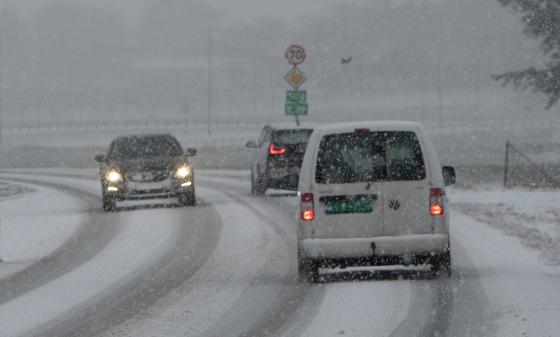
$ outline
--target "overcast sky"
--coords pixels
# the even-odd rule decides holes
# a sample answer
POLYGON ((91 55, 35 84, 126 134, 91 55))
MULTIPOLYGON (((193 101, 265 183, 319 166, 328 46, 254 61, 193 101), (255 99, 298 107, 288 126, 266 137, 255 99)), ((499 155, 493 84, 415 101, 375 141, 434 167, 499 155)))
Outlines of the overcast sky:
MULTIPOLYGON (((218 10, 222 15, 228 17, 223 19, 229 22, 247 22, 259 17, 272 17, 289 20, 301 18, 307 14, 327 14, 333 9, 336 4, 342 4, 351 2, 356 3, 362 3, 368 0, 258 0, 200 0, 199 2, 210 4, 218 10)), ((79 1, 114 8, 125 15, 128 22, 133 23, 141 12, 144 4, 150 0, 34 0, 0 0, 3 5, 12 4, 26 13, 30 13, 35 9, 47 3, 58 2, 70 2, 79 1)))

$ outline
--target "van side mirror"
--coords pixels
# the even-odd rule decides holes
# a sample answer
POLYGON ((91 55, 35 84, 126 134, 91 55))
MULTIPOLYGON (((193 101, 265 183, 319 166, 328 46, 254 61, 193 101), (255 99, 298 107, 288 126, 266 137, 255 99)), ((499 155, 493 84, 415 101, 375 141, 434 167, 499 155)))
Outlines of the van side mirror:
POLYGON ((188 156, 190 156, 191 157, 196 155, 197 154, 197 150, 194 148, 189 148, 185 151, 185 155, 188 156))
POLYGON ((442 169, 443 177, 445 186, 455 185, 456 181, 456 172, 454 167, 448 166, 443 166, 442 169))
POLYGON ((96 162, 102 163, 106 162, 106 157, 102 154, 97 154, 94 158, 96 162))
POLYGON ((251 140, 247 142, 245 146, 248 148, 253 148, 253 149, 258 147, 255 141, 253 140, 251 140))

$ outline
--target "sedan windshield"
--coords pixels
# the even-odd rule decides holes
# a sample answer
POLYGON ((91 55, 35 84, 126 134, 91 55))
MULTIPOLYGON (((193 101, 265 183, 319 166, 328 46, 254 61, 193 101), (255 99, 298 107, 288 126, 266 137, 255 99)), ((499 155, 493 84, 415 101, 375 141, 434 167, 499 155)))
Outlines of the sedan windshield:
POLYGON ((182 152, 181 148, 177 142, 170 137, 127 137, 116 140, 111 149, 109 156, 112 159, 137 159, 159 157, 171 157, 180 155, 182 152))

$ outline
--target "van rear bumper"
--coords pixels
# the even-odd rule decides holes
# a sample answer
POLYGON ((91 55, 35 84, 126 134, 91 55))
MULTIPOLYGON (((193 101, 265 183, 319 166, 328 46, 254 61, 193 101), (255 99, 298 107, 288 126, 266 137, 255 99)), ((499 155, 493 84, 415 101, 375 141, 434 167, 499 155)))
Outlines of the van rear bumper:
POLYGON ((300 246, 300 253, 304 258, 313 259, 363 258, 368 257, 429 255, 443 253, 449 251, 449 234, 425 234, 421 235, 409 235, 385 237, 359 238, 331 239, 303 239, 300 246))

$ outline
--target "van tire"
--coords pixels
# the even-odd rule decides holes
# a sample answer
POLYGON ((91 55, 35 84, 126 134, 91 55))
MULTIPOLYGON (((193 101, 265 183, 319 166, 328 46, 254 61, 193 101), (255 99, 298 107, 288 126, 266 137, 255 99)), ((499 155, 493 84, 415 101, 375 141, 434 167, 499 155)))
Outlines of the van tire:
POLYGON ((451 277, 452 275, 451 253, 448 250, 448 252, 441 254, 436 255, 433 260, 432 265, 433 265, 432 270, 434 276, 442 276, 451 277))
POLYGON ((298 273, 301 280, 305 280, 309 283, 317 283, 319 280, 319 264, 313 260, 307 259, 298 258, 298 273))

